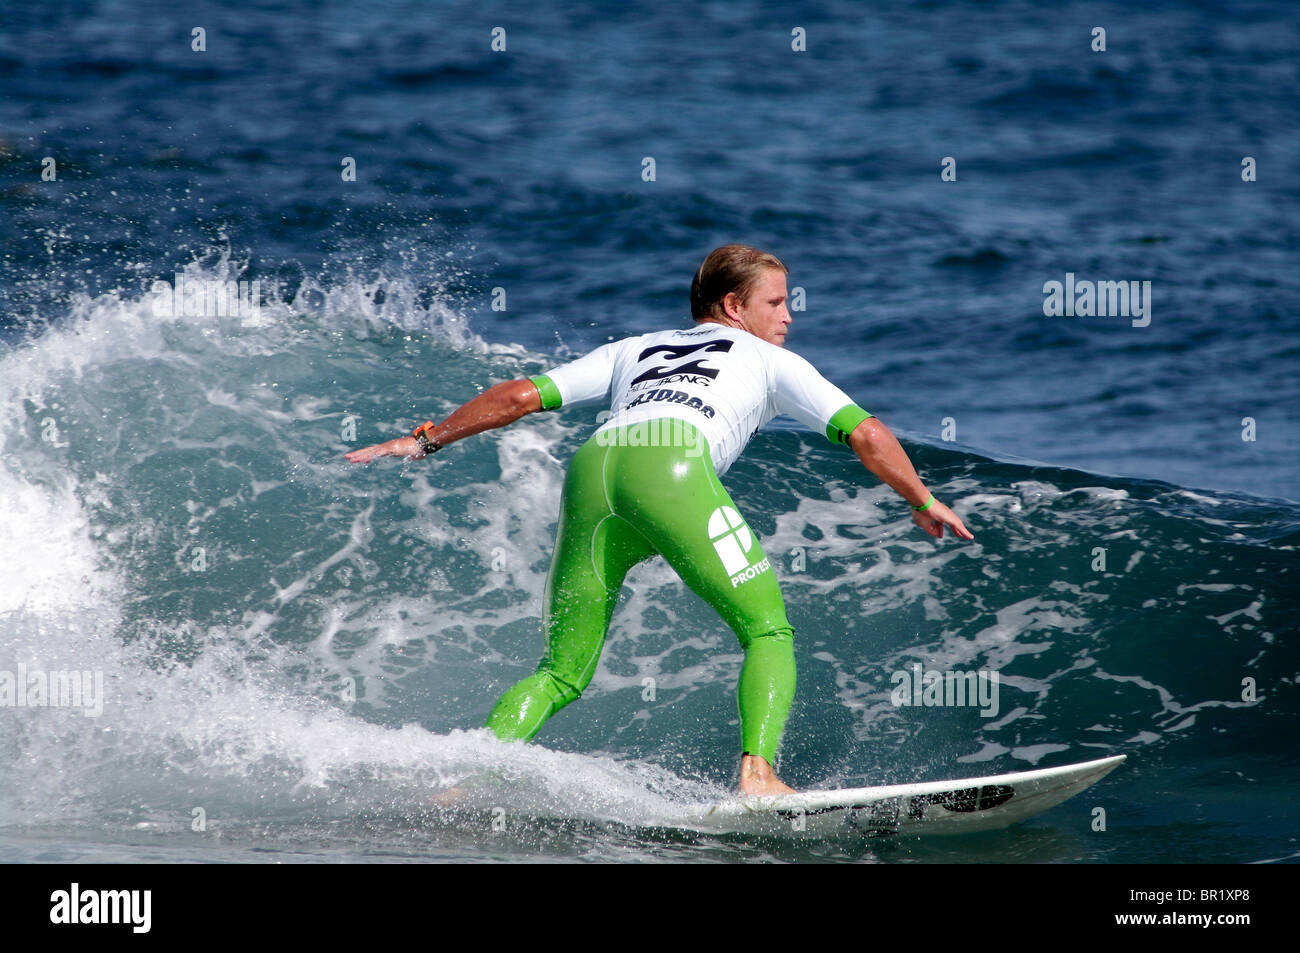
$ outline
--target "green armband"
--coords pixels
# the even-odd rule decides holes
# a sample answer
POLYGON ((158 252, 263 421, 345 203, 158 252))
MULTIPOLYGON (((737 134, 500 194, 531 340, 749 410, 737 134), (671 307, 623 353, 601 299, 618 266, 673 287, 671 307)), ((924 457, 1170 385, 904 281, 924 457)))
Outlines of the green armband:
POLYGON ((928 499, 923 505, 911 505, 911 508, 916 511, 923 511, 929 509, 935 501, 933 494, 930 494, 928 499))
POLYGON ((560 408, 562 400, 559 390, 550 378, 544 375, 539 375, 528 379, 537 387, 541 400, 542 410, 550 410, 560 408))
POLYGON ((849 404, 837 411, 831 418, 827 426, 826 434, 830 442, 848 445, 850 433, 864 420, 873 416, 855 404, 849 404))

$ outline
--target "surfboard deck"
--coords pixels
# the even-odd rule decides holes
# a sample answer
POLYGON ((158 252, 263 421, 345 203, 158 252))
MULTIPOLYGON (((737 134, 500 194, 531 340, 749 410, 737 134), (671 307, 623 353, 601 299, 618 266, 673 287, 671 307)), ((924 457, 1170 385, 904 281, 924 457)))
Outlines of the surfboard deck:
POLYGON ((896 785, 807 792, 763 798, 738 797, 710 804, 689 805, 655 819, 650 825, 714 833, 764 834, 821 837, 890 834, 957 834, 1003 828, 1048 810, 1099 781, 1127 758, 1124 754, 1081 763, 985 777, 896 785))

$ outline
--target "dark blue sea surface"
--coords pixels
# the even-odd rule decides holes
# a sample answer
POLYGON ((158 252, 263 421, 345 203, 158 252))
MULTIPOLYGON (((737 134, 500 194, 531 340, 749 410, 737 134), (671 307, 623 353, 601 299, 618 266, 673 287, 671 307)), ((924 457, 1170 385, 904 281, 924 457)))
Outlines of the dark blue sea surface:
POLYGON ((1290 3, 682 3, 628 4, 0 2, 0 672, 100 672, 104 710, 0 705, 0 860, 594 859, 943 861, 1250 862, 1300 859, 1297 554, 1300 538, 1300 6, 1290 3), (975 542, 933 541, 911 525, 906 505, 844 451, 784 420, 761 432, 724 480, 775 564, 795 629, 800 682, 780 761, 796 787, 837 787, 994 774, 1126 753, 1129 761, 1089 792, 1011 830, 962 838, 754 839, 686 835, 640 825, 664 806, 720 797, 736 783, 738 644, 661 560, 634 569, 591 689, 527 747, 501 745, 477 729, 500 691, 537 664, 542 594, 565 464, 595 425, 597 407, 535 417, 459 444, 429 461, 350 467, 341 454, 442 416, 494 381, 540 372, 613 338, 689 323, 689 280, 709 249, 737 240, 782 256, 801 301, 787 343, 898 433, 924 480, 975 532, 975 542), (890 677, 913 666, 1000 673, 1000 712, 893 705, 890 677), (185 314, 159 307, 154 282, 257 282, 258 315, 185 314), (1138 282, 1146 314, 1046 314, 1048 282, 1138 282), (494 798, 467 811, 429 810, 428 795, 489 776, 494 798))

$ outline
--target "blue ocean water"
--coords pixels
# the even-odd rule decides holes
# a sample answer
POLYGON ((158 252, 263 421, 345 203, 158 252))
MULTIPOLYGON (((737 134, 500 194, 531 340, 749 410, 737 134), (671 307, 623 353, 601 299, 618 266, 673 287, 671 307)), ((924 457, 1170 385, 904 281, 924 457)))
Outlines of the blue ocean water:
POLYGON ((1300 542, 1298 378, 1300 9, 1291 4, 910 3, 585 5, 581 10, 487 3, 302 4, 66 3, 51 9, 0 2, 0 671, 101 672, 104 708, 0 707, 0 858, 14 860, 716 859, 906 861, 1295 861, 1297 847, 1297 546, 1300 542), (976 533, 975 543, 934 542, 910 525, 904 505, 842 450, 785 422, 759 434, 725 481, 776 563, 797 637, 800 686, 782 752, 782 773, 797 786, 831 787, 983 775, 1126 753, 1129 761, 1089 793, 1013 830, 961 839, 745 840, 646 830, 638 822, 666 804, 722 796, 736 781, 736 640, 660 561, 634 570, 591 690, 527 748, 501 746, 476 729, 500 692, 540 656, 540 603, 565 463, 593 427, 596 409, 536 417, 458 445, 432 461, 351 468, 341 454, 444 414, 494 381, 538 372, 615 337, 686 323, 690 276, 711 247, 747 241, 781 255, 804 299, 787 342, 897 431, 925 480, 976 533), (1001 711, 895 707, 890 675, 914 665, 1001 673, 1001 711), (1044 314, 1045 283, 1150 280, 1149 317, 1044 314), (165 312, 151 289, 180 272, 186 281, 257 281, 259 319, 165 312), (488 773, 500 795, 467 811, 430 811, 428 795, 488 773))

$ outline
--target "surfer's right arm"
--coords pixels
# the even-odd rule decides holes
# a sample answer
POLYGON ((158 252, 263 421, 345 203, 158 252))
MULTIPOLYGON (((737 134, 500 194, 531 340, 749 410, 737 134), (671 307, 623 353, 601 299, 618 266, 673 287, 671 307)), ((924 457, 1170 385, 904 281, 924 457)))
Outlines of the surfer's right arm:
POLYGON ((911 505, 913 522, 930 535, 940 539, 947 525, 959 539, 973 539, 973 535, 950 509, 933 497, 921 481, 905 451, 890 430, 877 418, 850 400, 847 394, 826 379, 805 359, 790 351, 774 348, 764 351, 771 363, 772 385, 776 411, 795 417, 815 431, 824 427, 827 438, 833 443, 848 445, 867 469, 897 492, 911 505))
POLYGON ((351 463, 366 463, 380 457, 389 456, 420 458, 457 440, 491 429, 500 428, 543 408, 542 397, 537 385, 529 378, 500 382, 464 404, 438 425, 429 421, 416 430, 423 433, 429 450, 417 436, 406 436, 349 452, 344 457, 351 463))
POLYGON ((912 507, 912 521, 933 537, 942 538, 944 525, 951 528, 954 534, 963 539, 973 539, 973 535, 947 506, 939 501, 924 487, 904 449, 889 429, 875 416, 864 419, 855 426, 848 440, 849 446, 869 470, 903 497, 912 507))

